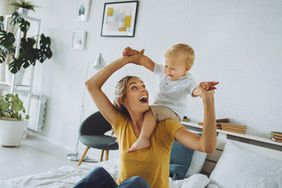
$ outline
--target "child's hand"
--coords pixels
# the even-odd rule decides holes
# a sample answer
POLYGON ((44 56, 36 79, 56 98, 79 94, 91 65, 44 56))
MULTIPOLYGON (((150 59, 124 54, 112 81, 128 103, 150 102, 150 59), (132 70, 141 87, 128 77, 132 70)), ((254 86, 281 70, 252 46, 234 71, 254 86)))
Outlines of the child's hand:
POLYGON ((209 81, 211 82, 202 82, 200 83, 200 87, 201 87, 207 91, 214 90, 217 88, 215 86, 220 82, 213 81, 209 81))
POLYGON ((202 90, 205 90, 207 92, 212 91, 216 89, 216 87, 215 87, 219 82, 212 81, 210 82, 201 82, 194 90, 193 89, 192 96, 201 96, 202 98, 202 92, 203 94, 202 90))

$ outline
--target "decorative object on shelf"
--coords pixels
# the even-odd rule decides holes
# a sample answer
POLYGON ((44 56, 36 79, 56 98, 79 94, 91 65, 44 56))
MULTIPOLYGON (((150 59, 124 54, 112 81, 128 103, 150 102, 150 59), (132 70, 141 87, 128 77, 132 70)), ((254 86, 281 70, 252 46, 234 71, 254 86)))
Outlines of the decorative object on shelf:
POLYGON ((281 142, 282 144, 282 132, 274 131, 272 132, 271 133, 271 139, 276 142, 281 142))
POLYGON ((101 36, 110 37, 134 37, 137 16, 138 6, 138 1, 127 1, 123 2, 115 2, 105 3, 104 5, 103 22, 102 20, 101 36))
POLYGON ((0 145, 5 146, 19 146, 21 140, 23 136, 24 128, 26 125, 27 121, 23 120, 25 119, 29 119, 29 117, 25 112, 25 108, 22 101, 18 96, 18 94, 14 94, 8 93, 4 95, 1 95, 0 100, 0 145), (25 115, 25 118, 22 117, 22 115, 25 115))
POLYGON ((30 22, 17 12, 14 12, 8 25, 13 29, 11 33, 7 27, 6 30, 0 30, 0 63, 6 62, 9 66, 9 71, 14 74, 16 74, 22 68, 26 69, 31 65, 35 66, 37 59, 41 64, 48 58, 49 60, 52 56, 51 41, 49 37, 42 34, 40 35, 40 39, 38 39, 31 37, 27 37, 27 33, 30 27, 30 22), (37 41, 39 40, 39 48, 37 41), (19 38, 19 41, 16 39, 19 38))
POLYGON ((222 123, 224 122, 220 123, 222 131, 223 130, 228 131, 241 134, 246 134, 247 128, 245 125, 238 124, 232 123, 222 123))
POLYGON ((86 35, 87 35, 86 31, 74 31, 72 35, 72 49, 80 50, 84 50, 86 45, 86 35))
MULTIPOLYGON (((231 122, 229 118, 224 118, 222 119, 217 119, 216 122, 217 129, 228 131, 241 134, 246 134, 247 128, 247 126, 245 125, 235 123, 231 122)), ((202 125, 203 125, 203 122, 200 122, 197 124, 202 125)))
POLYGON ((191 121, 190 120, 187 116, 184 116, 182 120, 182 121, 187 122, 191 121))
POLYGON ((102 53, 99 53, 96 60, 94 64, 94 69, 96 69, 97 70, 102 68, 105 67, 106 63, 103 57, 102 58, 102 53))
POLYGON ((76 7, 75 16, 75 20, 78 21, 82 21, 84 22, 88 20, 90 9, 91 4, 90 0, 77 0, 76 7))

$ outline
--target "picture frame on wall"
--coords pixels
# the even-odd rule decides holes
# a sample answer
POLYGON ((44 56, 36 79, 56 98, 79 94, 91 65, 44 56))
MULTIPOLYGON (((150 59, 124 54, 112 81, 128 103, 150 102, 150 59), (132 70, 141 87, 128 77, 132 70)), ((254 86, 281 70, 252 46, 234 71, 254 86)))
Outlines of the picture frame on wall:
POLYGON ((84 50, 86 45, 86 38, 87 32, 85 31, 74 31, 72 34, 72 49, 79 50, 84 50))
POLYGON ((101 36, 106 37, 134 37, 137 17, 138 7, 138 1, 127 1, 123 2, 113 2, 105 3, 104 6, 103 17, 101 31, 101 36))
POLYGON ((76 0, 75 17, 75 21, 77 21, 86 22, 88 19, 90 10, 90 6, 91 0, 76 0))

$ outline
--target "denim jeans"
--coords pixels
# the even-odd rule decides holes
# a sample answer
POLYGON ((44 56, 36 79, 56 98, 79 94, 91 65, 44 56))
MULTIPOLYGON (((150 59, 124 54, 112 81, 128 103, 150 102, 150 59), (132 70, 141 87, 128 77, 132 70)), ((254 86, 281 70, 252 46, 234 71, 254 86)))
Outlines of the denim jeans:
POLYGON ((134 176, 129 178, 124 181, 119 185, 116 184, 116 183, 110 174, 102 167, 98 167, 93 170, 84 178, 73 187, 76 188, 150 188, 150 187, 144 179, 138 176, 134 176))

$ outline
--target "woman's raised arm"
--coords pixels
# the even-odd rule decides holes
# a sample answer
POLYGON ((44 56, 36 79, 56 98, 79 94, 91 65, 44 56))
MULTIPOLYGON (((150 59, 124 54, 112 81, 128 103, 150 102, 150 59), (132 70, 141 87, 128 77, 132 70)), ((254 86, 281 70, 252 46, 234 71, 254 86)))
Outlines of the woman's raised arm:
POLYGON ((210 153, 214 152, 216 148, 216 121, 214 103, 214 91, 207 91, 202 88, 199 87, 199 91, 200 90, 203 103, 204 114, 204 118, 203 131, 201 136, 200 136, 196 134, 192 133, 185 128, 179 129, 176 133, 174 138, 187 147, 191 148, 192 149, 205 152, 210 153))
POLYGON ((105 94, 101 89, 103 85, 113 73, 125 65, 129 63, 131 58, 129 57, 124 57, 116 60, 104 68, 93 76, 88 80, 85 83, 89 92, 97 107, 107 121, 111 124, 115 122, 117 115, 118 111, 113 105, 106 95, 105 94))

